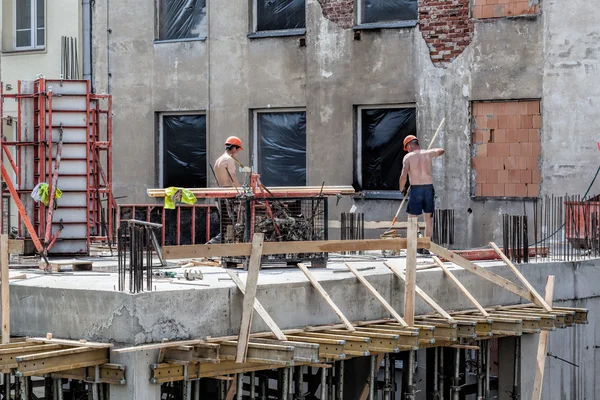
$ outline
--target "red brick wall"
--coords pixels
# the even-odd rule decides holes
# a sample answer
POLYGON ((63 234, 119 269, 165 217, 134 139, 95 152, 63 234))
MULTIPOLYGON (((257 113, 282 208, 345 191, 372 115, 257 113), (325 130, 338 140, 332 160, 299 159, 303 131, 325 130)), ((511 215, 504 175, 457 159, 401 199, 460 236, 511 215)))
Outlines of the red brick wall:
POLYGON ((475 196, 492 197, 538 197, 541 179, 538 161, 541 154, 540 130, 542 122, 540 111, 540 100, 534 101, 473 102, 472 107, 474 122, 473 140, 474 154, 471 164, 475 174, 475 196))
POLYGON ((473 23, 469 17, 470 0, 419 0, 419 24, 421 32, 429 48, 432 61, 437 67, 445 67, 451 63, 454 59, 460 55, 471 42, 473 33, 473 23))
POLYGON ((347 29, 352 27, 354 23, 354 0, 318 0, 321 5, 324 17, 335 23, 337 25, 342 28, 347 29))
POLYGON ((538 13, 539 7, 536 5, 530 7, 528 0, 474 0, 473 17, 480 19, 514 16, 536 14, 538 13))

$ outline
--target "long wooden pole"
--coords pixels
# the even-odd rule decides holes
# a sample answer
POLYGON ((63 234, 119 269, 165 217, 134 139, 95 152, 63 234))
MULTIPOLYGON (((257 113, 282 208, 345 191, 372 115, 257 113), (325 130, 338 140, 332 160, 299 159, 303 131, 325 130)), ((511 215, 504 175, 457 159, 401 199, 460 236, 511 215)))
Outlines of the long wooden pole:
POLYGON ((2 317, 2 344, 6 344, 10 343, 10 305, 9 282, 9 268, 8 237, 7 233, 0 236, 0 257, 1 279, 1 285, 2 317))
POLYGON ((417 234, 418 230, 417 223, 417 217, 413 216, 409 216, 408 221, 407 239, 406 262, 405 292, 404 303, 404 316, 406 323, 410 326, 414 326, 415 302, 416 283, 417 245, 417 234))
MULTIPOLYGON (((539 337, 536 362, 536 368, 534 380, 534 385, 532 395, 532 400, 540 400, 541 396, 547 348, 548 338, 549 331, 542 330, 539 337)), ((545 301, 548 305, 552 305, 555 280, 555 276, 549 275, 547 279, 545 291, 545 301)))

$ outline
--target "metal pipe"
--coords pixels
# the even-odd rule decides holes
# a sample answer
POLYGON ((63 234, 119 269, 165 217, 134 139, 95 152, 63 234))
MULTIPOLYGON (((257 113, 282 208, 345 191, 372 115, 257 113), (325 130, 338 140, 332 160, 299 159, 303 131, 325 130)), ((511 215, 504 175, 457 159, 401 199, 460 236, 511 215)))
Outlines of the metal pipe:
POLYGON ((335 399, 334 394, 334 380, 333 382, 334 369, 335 363, 329 370, 327 376, 327 381, 328 397, 330 400, 334 400, 335 399))
POLYGON ((460 349, 455 349, 455 357, 454 374, 452 390, 452 400, 459 400, 460 386, 460 349))
POLYGON ((434 398, 438 395, 439 387, 439 362, 438 357, 439 357, 438 353, 439 351, 438 347, 434 347, 434 366, 433 364, 434 371, 433 378, 434 376, 433 383, 433 388, 434 398))
POLYGON ((60 400, 64 400, 64 394, 63 389, 62 378, 58 378, 57 380, 56 378, 57 390, 57 399, 60 400))
POLYGON ((517 400, 520 399, 520 374, 521 374, 520 370, 521 362, 520 364, 521 350, 521 337, 515 337, 515 344, 514 365, 513 388, 513 399, 517 400))
POLYGON ((218 396, 219 400, 225 400, 226 394, 226 381, 222 380, 219 380, 218 383, 218 396))
POLYGON ((490 342, 491 341, 488 340, 484 341, 485 345, 485 397, 486 399, 490 397, 490 347, 490 342))
POLYGON ((337 385, 337 395, 338 400, 343 400, 344 398, 344 371, 345 363, 343 360, 338 362, 338 371, 336 379, 337 385))
POLYGON ((440 348, 439 369, 439 400, 443 400, 445 395, 445 378, 444 357, 444 348, 440 348))
POLYGON ((288 400, 294 400, 294 372, 293 367, 289 367, 288 370, 289 379, 288 382, 288 400))
POLYGON ((392 400, 391 397, 391 371, 390 358, 389 353, 386 353, 384 357, 384 400, 392 400))
POLYGON ((416 390, 414 383, 414 372, 415 358, 416 354, 414 350, 409 351, 408 364, 405 368, 403 365, 403 369, 405 369, 407 374, 407 387, 405 391, 405 400, 415 400, 416 390))
POLYGON ((250 399, 254 400, 256 395, 255 384, 255 373, 253 370, 250 374, 250 399))
POLYGON ((320 399, 323 400, 327 400, 327 390, 326 377, 327 373, 326 368, 321 368, 321 386, 320 399))
POLYGON ((483 353, 481 347, 481 341, 479 346, 480 348, 477 352, 477 400, 483 400, 483 383, 484 378, 483 369, 483 353))
POLYGON ((288 389, 289 373, 289 369, 287 368, 283 368, 282 372, 281 387, 281 399, 283 400, 287 400, 289 388, 288 389))
POLYGON ((301 366, 297 367, 296 368, 296 391, 295 389, 296 398, 302 400, 304 399, 304 383, 303 378, 304 380, 303 367, 301 366))
POLYGON ((194 390, 193 399, 196 400, 200 400, 200 379, 196 379, 194 385, 194 390))
POLYGON ((265 373, 261 373, 259 377, 260 395, 260 400, 267 400, 268 382, 268 377, 265 373))
POLYGON ((91 50, 92 34, 91 0, 82 0, 82 8, 83 38, 82 42, 83 56, 83 79, 92 82, 92 54, 91 50))
POLYGON ((243 400, 243 375, 242 373, 238 373, 236 376, 236 399, 239 400, 243 400))
POLYGON ((9 373, 5 373, 4 375, 3 373, 3 392, 5 400, 10 398, 10 379, 11 377, 9 373))
POLYGON ((185 380, 185 399, 187 400, 191 400, 192 398, 192 382, 191 380, 187 380, 186 382, 185 380))
POLYGON ((376 380, 377 356, 373 355, 370 358, 370 367, 369 388, 369 395, 368 400, 376 400, 375 396, 376 380))

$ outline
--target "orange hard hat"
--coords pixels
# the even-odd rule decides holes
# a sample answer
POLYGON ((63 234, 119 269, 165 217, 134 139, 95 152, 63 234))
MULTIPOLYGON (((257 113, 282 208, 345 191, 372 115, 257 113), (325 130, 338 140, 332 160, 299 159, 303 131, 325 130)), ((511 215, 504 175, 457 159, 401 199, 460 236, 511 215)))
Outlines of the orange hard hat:
POLYGON ((416 136, 412 135, 408 135, 404 140, 403 142, 404 146, 404 151, 408 151, 407 149, 407 145, 411 142, 416 140, 418 143, 418 139, 416 136))
POLYGON ((242 142, 238 137, 234 136, 230 136, 225 142, 225 145, 233 145, 238 146, 243 151, 242 142))

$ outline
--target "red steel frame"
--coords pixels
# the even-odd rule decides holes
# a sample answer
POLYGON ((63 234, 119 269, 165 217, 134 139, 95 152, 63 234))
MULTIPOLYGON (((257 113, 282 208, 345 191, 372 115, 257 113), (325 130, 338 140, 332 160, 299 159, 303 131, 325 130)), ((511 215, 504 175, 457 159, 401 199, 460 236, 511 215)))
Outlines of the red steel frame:
MULTIPOLYGON (((81 112, 81 110, 53 110, 52 101, 55 96, 52 91, 47 89, 49 83, 62 86, 63 80, 49 80, 40 77, 33 82, 33 94, 22 93, 22 82, 18 81, 17 94, 5 94, 4 85, 0 83, 0 116, 4 116, 4 99, 13 99, 17 101, 17 121, 16 140, 7 141, 4 135, 4 123, 0 123, 0 153, 1 175, 9 190, 18 210, 18 228, 19 236, 23 237, 22 224, 24 224, 28 233, 34 244, 38 253, 45 255, 56 242, 62 230, 62 222, 57 223, 52 220, 54 196, 59 178, 58 169, 61 161, 62 135, 63 130, 82 128, 78 126, 53 126, 53 113, 62 112, 81 112), (50 201, 48 210, 40 203, 35 203, 33 211, 30 216, 23 204, 23 199, 31 194, 31 188, 23 188, 22 166, 24 159, 22 154, 26 147, 32 148, 34 164, 33 186, 45 181, 49 185, 50 201), (22 130, 22 100, 33 100, 33 141, 24 141, 22 130), (56 159, 53 155, 52 129, 59 129, 61 133, 58 143, 56 159), (18 181, 15 186, 9 172, 4 166, 5 155, 18 181), (17 159, 16 163, 10 151, 11 145, 16 150, 17 159), (61 228, 53 235, 51 226, 60 224, 61 228)), ((86 136, 85 140, 86 158, 69 158, 69 160, 86 161, 86 229, 87 253, 93 241, 112 241, 113 219, 115 204, 112 192, 112 96, 91 94, 89 80, 72 80, 86 85, 86 136), (106 235, 100 235, 102 228, 102 209, 106 212, 106 235), (106 117, 103 125, 102 115, 106 117), (103 167, 103 162, 106 166, 106 173, 103 167)), ((4 219, 3 206, 0 203, 0 214, 4 219)), ((65 96, 78 96, 73 93, 65 96)))

